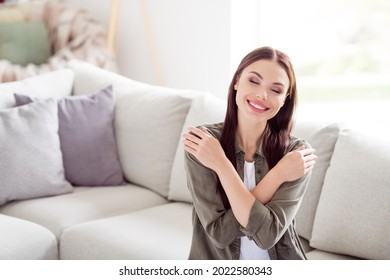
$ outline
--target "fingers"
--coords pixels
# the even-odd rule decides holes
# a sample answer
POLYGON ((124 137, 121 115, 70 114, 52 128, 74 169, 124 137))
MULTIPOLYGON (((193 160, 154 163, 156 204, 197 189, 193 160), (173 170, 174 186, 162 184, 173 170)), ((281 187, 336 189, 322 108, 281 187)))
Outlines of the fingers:
POLYGON ((305 149, 305 145, 303 145, 299 147, 298 146, 297 150, 304 150, 305 149))
POLYGON ((194 135, 190 134, 182 134, 182 141, 184 145, 184 149, 188 152, 194 155, 198 151, 199 145, 199 141, 201 141, 201 139, 194 135))
POLYGON ((190 146, 186 144, 184 144, 184 150, 188 152, 193 155, 195 155, 197 151, 197 150, 190 146))
POLYGON ((191 127, 188 127, 189 132, 193 133, 193 134, 202 139, 204 136, 209 135, 208 131, 206 131, 208 130, 202 127, 202 129, 198 129, 200 128, 189 126, 191 127))
POLYGON ((186 144, 185 141, 190 141, 198 145, 200 144, 201 140, 208 136, 213 137, 205 127, 202 127, 201 129, 194 127, 188 127, 188 129, 190 133, 186 133, 182 134, 183 143, 186 144))
POLYGON ((304 156, 304 167, 305 171, 304 172, 305 174, 312 170, 316 162, 317 156, 313 154, 308 154, 310 155, 304 156))
POLYGON ((315 160, 309 160, 311 161, 307 161, 304 163, 305 169, 306 169, 314 167, 315 163, 315 160))
POLYGON ((318 156, 314 154, 315 150, 316 149, 310 148, 306 148, 304 144, 296 149, 296 152, 300 153, 303 161, 304 173, 305 174, 312 170, 316 162, 317 157, 318 156))
POLYGON ((189 133, 186 133, 182 134, 182 139, 184 146, 185 150, 193 154, 197 152, 201 143, 205 136, 211 136, 211 135, 206 128, 202 127, 201 129, 194 127, 188 127, 189 133))
POLYGON ((199 138, 199 137, 192 134, 184 133, 186 134, 182 134, 182 137, 183 141, 187 140, 196 144, 199 144, 200 140, 201 142, 201 138, 199 138))
POLYGON ((310 148, 306 148, 304 149, 300 149, 299 151, 302 155, 303 156, 307 156, 313 154, 314 154, 315 150, 316 149, 310 148))
POLYGON ((203 127, 202 126, 202 131, 209 136, 212 136, 207 128, 203 127))
POLYGON ((306 156, 305 155, 304 159, 306 162, 313 161, 314 161, 318 158, 317 157, 315 154, 311 154, 306 156))

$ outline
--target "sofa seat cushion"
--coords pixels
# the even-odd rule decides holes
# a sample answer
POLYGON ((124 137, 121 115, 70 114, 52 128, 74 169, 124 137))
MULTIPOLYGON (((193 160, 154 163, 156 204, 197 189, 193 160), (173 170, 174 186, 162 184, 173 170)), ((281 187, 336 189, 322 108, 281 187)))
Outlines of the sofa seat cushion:
POLYGON ((338 254, 333 253, 319 250, 313 250, 305 254, 308 260, 358 260, 358 258, 346 255, 338 254))
POLYGON ((0 214, 0 226, 1 230, 0 247, 0 260, 31 260, 54 259, 58 259, 58 248, 57 241, 53 233, 41 226, 31 222, 0 214))
POLYGON ((80 223, 88 221, 122 214, 167 203, 167 200, 159 195, 147 189, 133 185, 123 185, 123 186, 93 187, 81 187, 75 188, 74 193, 51 197, 14 202, 5 205, 4 207, 0 208, 0 212, 12 216, 31 221, 41 225, 49 229, 59 238, 64 228, 80 223))
POLYGON ((154 260, 169 259, 173 260, 180 259, 187 259, 190 248, 192 232, 191 214, 192 210, 192 206, 187 203, 171 203, 164 205, 139 211, 128 214, 85 223, 68 228, 64 232, 61 238, 60 247, 60 259, 122 259, 143 260, 150 259, 154 260))

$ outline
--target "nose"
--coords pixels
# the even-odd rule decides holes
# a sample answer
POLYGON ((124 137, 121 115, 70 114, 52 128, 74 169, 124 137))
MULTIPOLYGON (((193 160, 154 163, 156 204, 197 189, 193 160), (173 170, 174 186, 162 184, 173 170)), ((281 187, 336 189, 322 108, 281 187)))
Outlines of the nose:
POLYGON ((267 99, 267 92, 265 90, 262 90, 258 91, 256 95, 258 99, 266 101, 267 99))

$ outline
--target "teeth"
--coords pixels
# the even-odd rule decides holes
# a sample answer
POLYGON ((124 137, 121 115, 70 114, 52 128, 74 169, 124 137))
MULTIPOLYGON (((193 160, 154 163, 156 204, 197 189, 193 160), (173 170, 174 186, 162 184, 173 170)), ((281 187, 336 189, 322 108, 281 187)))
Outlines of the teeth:
POLYGON ((260 106, 260 105, 252 103, 253 102, 249 102, 250 104, 251 105, 256 108, 262 110, 266 110, 266 108, 260 106))

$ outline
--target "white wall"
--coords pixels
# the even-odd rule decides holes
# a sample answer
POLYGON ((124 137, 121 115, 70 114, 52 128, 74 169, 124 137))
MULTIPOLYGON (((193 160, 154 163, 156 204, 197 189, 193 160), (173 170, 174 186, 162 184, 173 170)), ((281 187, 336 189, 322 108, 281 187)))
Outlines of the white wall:
POLYGON ((232 77, 242 58, 248 53, 254 49, 260 47, 258 43, 260 41, 259 34, 260 36, 259 27, 260 21, 259 17, 260 5, 259 0, 230 0, 231 4, 230 40, 230 44, 231 48, 230 53, 230 74, 232 77))
MULTIPOLYGON (((232 10, 233 3, 238 3, 238 0, 145 0, 149 17, 164 86, 179 88, 185 88, 208 91, 215 95, 225 98, 228 86, 230 82, 232 64, 238 64, 237 59, 232 56, 232 49, 239 49, 243 42, 231 40, 233 34, 241 34, 241 37, 249 38, 250 27, 242 30, 236 28, 234 32, 231 20, 237 9, 232 10)), ((119 65, 122 74, 137 80, 154 84, 160 84, 155 74, 153 61, 147 38, 144 20, 139 0, 122 0, 120 15, 117 58, 119 65)), ((104 23, 108 24, 111 5, 111 0, 65 0, 71 3, 88 9, 92 15, 104 23)))

